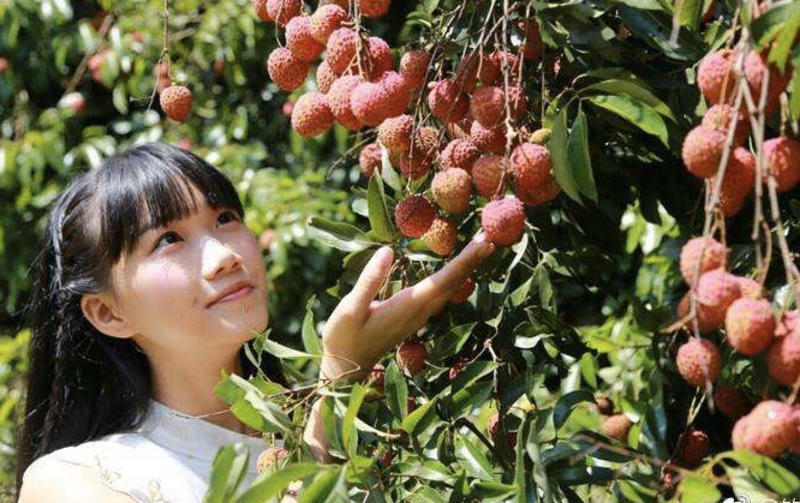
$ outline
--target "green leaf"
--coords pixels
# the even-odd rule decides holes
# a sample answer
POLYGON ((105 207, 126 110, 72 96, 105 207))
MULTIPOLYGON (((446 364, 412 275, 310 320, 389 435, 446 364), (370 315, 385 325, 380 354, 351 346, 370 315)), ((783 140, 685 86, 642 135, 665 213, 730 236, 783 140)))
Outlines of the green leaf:
POLYGON ((474 481, 471 485, 473 495, 479 501, 505 501, 519 493, 519 487, 516 485, 504 484, 499 482, 489 481, 474 481))
POLYGON ((395 362, 393 360, 386 368, 384 374, 384 392, 387 400, 387 404, 389 408, 397 418, 402 419, 407 415, 407 406, 408 388, 404 377, 399 370, 395 362))
POLYGON ((665 146, 668 146, 668 132, 665 123, 658 113, 648 105, 623 96, 604 95, 586 97, 585 99, 594 105, 612 112, 627 120, 647 133, 651 134, 659 138, 665 146))
POLYGON ((787 60, 789 56, 795 41, 797 33, 800 28, 800 6, 795 1, 795 7, 794 11, 783 25, 770 51, 768 61, 774 63, 782 71, 785 69, 787 60))
POLYGON ((266 478, 255 483, 251 488, 236 499, 236 503, 261 503, 279 495, 280 492, 286 489, 291 482, 302 479, 323 469, 323 474, 333 470, 325 470, 325 466, 318 463, 300 463, 290 465, 278 470, 266 478))
POLYGON ((307 488, 303 489, 297 499, 297 503, 312 503, 329 501, 329 497, 333 491, 343 474, 344 465, 338 470, 329 470, 319 473, 309 485, 307 488))
POLYGON ((582 203, 577 186, 572 176, 572 172, 568 154, 569 143, 568 132, 566 123, 567 117, 566 118, 567 111, 565 106, 558 115, 553 124, 551 137, 548 143, 555 178, 559 185, 570 198, 579 203, 582 203))
POLYGON ((697 476, 687 475, 680 484, 679 490, 681 503, 716 503, 720 501, 722 495, 714 484, 705 480, 695 477, 697 476))
POLYGON ((206 503, 220 503, 227 502, 236 492, 243 479, 249 459, 249 448, 243 444, 236 444, 228 445, 218 449, 213 462, 210 482, 206 497, 206 503))
POLYGON ((342 421, 342 438, 344 446, 349 457, 352 458, 356 456, 357 441, 358 437, 354 422, 363 401, 367 388, 357 383, 354 384, 350 394, 350 399, 348 407, 342 421))
POLYGON ((489 461, 484 452, 480 449, 462 434, 457 434, 455 438, 455 450, 456 458, 459 463, 470 476, 483 480, 491 480, 494 478, 489 461))
POLYGON ((554 408, 553 417, 554 425, 557 431, 565 423, 572 411, 575 405, 582 402, 594 402, 594 395, 589 391, 584 389, 580 389, 564 395, 558 400, 554 408))
POLYGON ((363 232, 355 226, 342 222, 335 222, 315 216, 311 216, 308 221, 309 235, 329 246, 348 252, 356 251, 360 251, 376 243, 366 238, 363 232))
POLYGON ((315 355, 293 349, 276 342, 272 340, 266 339, 263 344, 263 349, 269 353, 279 358, 284 359, 311 358, 317 357, 322 355, 315 355))
POLYGON ((414 434, 417 427, 429 422, 430 421, 422 421, 429 413, 433 414, 431 410, 436 401, 436 396, 434 398, 423 404, 418 407, 404 418, 401 424, 401 429, 410 434, 414 434))
POLYGON ((680 15, 680 25, 688 27, 692 30, 697 30, 703 10, 703 0, 682 0, 680 15))
POLYGON ((572 177, 575 182, 580 193, 587 197, 596 203, 598 199, 597 189, 593 175, 591 162, 588 145, 588 127, 585 114, 580 108, 570 131, 568 146, 568 157, 570 162, 572 177))
POLYGON ((800 478, 773 460, 764 456, 749 451, 741 450, 735 450, 724 453, 724 457, 731 459, 748 469, 750 473, 766 484, 769 487, 783 496, 790 496, 800 494, 800 478))
POLYGON ((309 354, 318 355, 323 355, 322 346, 314 325, 313 306, 317 297, 313 294, 306 303, 306 313, 303 321, 302 330, 302 339, 304 347, 309 354))
POLYGON ((786 24, 795 14, 800 9, 800 5, 796 2, 787 2, 772 6, 751 23, 750 29, 754 40, 757 42, 758 48, 765 48, 775 37, 780 35, 784 29, 786 24))
POLYGON ((633 80, 618 78, 606 80, 589 85, 580 90, 581 94, 587 91, 599 91, 605 94, 620 95, 626 95, 648 105, 660 114, 675 121, 675 117, 669 106, 657 97, 646 87, 646 83, 637 78, 633 80))
POLYGON ((381 160, 382 158, 381 176, 388 186, 394 190, 396 194, 400 194, 402 191, 402 182, 399 175, 392 165, 389 159, 388 151, 385 147, 381 146, 381 160))
POLYGON ((385 242, 391 242, 395 236, 395 232, 388 209, 386 205, 383 183, 381 176, 377 173, 373 173, 368 186, 368 196, 369 218, 372 231, 385 242))

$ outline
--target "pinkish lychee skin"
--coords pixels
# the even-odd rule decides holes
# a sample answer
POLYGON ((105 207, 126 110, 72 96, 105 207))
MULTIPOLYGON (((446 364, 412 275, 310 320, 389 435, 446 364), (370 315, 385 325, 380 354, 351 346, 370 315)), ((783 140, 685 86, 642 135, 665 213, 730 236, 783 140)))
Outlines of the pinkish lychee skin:
POLYGON ((299 97, 293 108, 291 121, 293 129, 303 136, 310 137, 317 136, 329 130, 335 120, 326 95, 315 92, 310 92, 299 97))
POLYGON ((735 146, 741 145, 746 139, 749 132, 749 123, 741 114, 736 112, 730 105, 724 104, 716 104, 709 108, 704 115, 702 120, 701 125, 722 131, 727 138, 729 129, 732 123, 735 122, 734 143, 735 146))
POLYGON ((269 55, 267 65, 270 78, 279 88, 285 91, 290 91, 296 89, 305 82, 309 72, 309 64, 295 57, 289 49, 280 47, 273 50, 269 55))
POLYGON ((354 114, 361 123, 369 127, 374 127, 379 125, 382 121, 391 116, 389 99, 386 91, 384 87, 378 83, 368 82, 362 82, 351 92, 351 106, 354 114))
POLYGON ((395 222, 402 235, 412 238, 418 238, 424 235, 430 228, 435 216, 435 210, 432 204, 422 196, 418 195, 414 195, 406 198, 398 203, 395 209, 395 222))
POLYGON ((474 93, 479 79, 483 86, 491 86, 496 79, 499 69, 496 62, 488 55, 474 52, 471 52, 464 55, 460 61, 456 71, 455 82, 462 87, 462 91, 466 93, 474 93))
POLYGON ((412 341, 404 341, 398 348, 396 352, 396 361, 401 370, 408 371, 411 375, 415 375, 422 371, 424 368, 427 357, 427 351, 421 343, 412 341))
POLYGON ((493 196, 498 190, 501 182, 504 169, 504 162, 502 157, 495 155, 485 155, 475 161, 472 168, 472 180, 479 194, 484 197, 488 198, 493 196))
POLYGON ((414 124, 413 118, 409 115, 404 114, 385 119, 378 127, 378 141, 392 153, 402 154, 410 150, 411 140, 414 124))
POLYGON ((505 115, 504 96, 503 90, 495 86, 484 86, 473 93, 470 103, 470 111, 473 118, 486 128, 490 128, 498 124, 505 115))
POLYGON ((435 200, 440 207, 447 212, 458 215, 467 211, 470 207, 472 182, 468 173, 462 169, 458 168, 451 168, 446 170, 437 172, 432 180, 431 187, 435 200))
POLYGON ((325 46, 312 37, 310 30, 311 22, 310 16, 294 16, 286 25, 286 46, 298 59, 310 62, 318 58, 325 46))
POLYGON ((689 341, 685 343, 679 348, 676 358, 676 364, 681 375, 687 382, 693 386, 698 387, 705 386, 707 380, 713 383, 718 378, 721 370, 721 357, 717 346, 709 340, 692 337, 689 341))
POLYGON ((530 194, 535 193, 547 184, 553 177, 549 150, 544 146, 531 143, 522 143, 513 150, 509 159, 510 167, 514 176, 515 186, 515 193, 524 201, 530 198, 530 194))
MULTIPOLYGON (((391 50, 387 42, 379 37, 372 36, 367 39, 367 44, 369 55, 369 64, 364 66, 370 66, 370 76, 373 81, 382 77, 385 73, 393 70, 393 58, 391 50)), ((405 86, 405 79, 402 80, 405 86)))
POLYGON ((525 229, 525 213, 523 203, 517 198, 513 196, 506 196, 501 199, 490 201, 483 209, 481 216, 481 224, 489 241, 499 246, 509 246, 519 241, 525 229))
POLYGON ((440 155, 440 162, 443 168, 447 169, 452 168, 459 168, 464 170, 469 174, 471 174, 473 164, 480 156, 480 152, 473 142, 468 139, 453 139, 444 149, 440 155))
POLYGON ((517 192, 517 195, 524 204, 531 206, 536 206, 547 203, 554 200, 562 191, 555 178, 551 177, 543 185, 536 189, 530 190, 524 193, 517 192))
POLYGON ((371 143, 362 148, 359 157, 359 163, 362 173, 369 178, 377 170, 380 172, 382 165, 382 154, 380 146, 376 143, 371 143))
POLYGON ((269 17, 275 20, 275 23, 280 27, 285 27, 288 22, 294 17, 299 15, 301 11, 301 0, 267 0, 266 8, 269 17))
POLYGON ((470 138, 479 150, 488 153, 501 155, 505 153, 506 145, 506 128, 503 122, 490 129, 484 128, 478 121, 473 121, 470 128, 470 138))
POLYGON ((427 51, 417 50, 404 53, 400 60, 399 69, 410 90, 419 89, 424 84, 430 59, 430 55, 427 51))
POLYGON ((404 79, 399 73, 392 71, 386 71, 381 76, 377 82, 384 90, 385 95, 388 117, 392 117, 403 114, 408 107, 411 100, 411 95, 404 79))
POLYGON ((735 425, 732 434, 732 442, 734 449, 743 449, 752 451, 773 459, 786 450, 792 448, 798 442, 797 415, 791 406, 776 400, 765 400, 756 405, 749 414, 739 419, 735 425))
POLYGON ((714 322, 720 324, 724 323, 725 313, 729 306, 742 295, 739 287, 739 283, 735 276, 729 273, 722 268, 718 268, 704 273, 699 278, 697 284, 697 300, 707 308, 709 308, 710 316, 714 322))
POLYGON ((329 91, 332 84, 337 78, 337 74, 333 72, 327 62, 328 61, 322 61, 318 66, 316 72, 316 82, 319 92, 326 93, 329 91))
POLYGON ((333 4, 326 4, 320 6, 315 13, 311 16, 310 33, 313 38, 318 42, 322 44, 326 44, 332 32, 339 28, 343 22, 348 19, 347 12, 340 6, 333 4))
POLYGON ((461 90, 456 82, 451 79, 443 79, 435 84, 433 88, 430 92, 427 99, 428 106, 435 117, 444 123, 456 123, 462 120, 466 114, 469 104, 465 94, 461 90))
POLYGON ((726 139, 725 134, 718 130, 701 125, 694 128, 686 135, 682 148, 682 158, 687 171, 699 178, 709 178, 714 176, 718 170, 726 139))
POLYGON ((627 439, 632 423, 628 417, 624 414, 620 413, 606 417, 603 421, 602 428, 603 434, 610 438, 613 438, 622 442, 627 442, 627 439))
POLYGON ((386 14, 390 6, 391 0, 357 0, 360 14, 367 17, 379 17, 386 14))
POLYGON ((356 54, 357 44, 357 34, 352 30, 348 28, 338 28, 331 33, 326 44, 326 53, 325 58, 331 70, 337 74, 342 74, 354 60, 356 54))
POLYGON ((755 182, 755 166, 756 160, 752 153, 744 147, 737 147, 731 154, 728 165, 725 172, 720 192, 719 202, 721 211, 725 217, 730 217, 736 214, 741 208, 745 199, 753 189, 755 182))
POLYGON ((360 76, 346 75, 337 79, 331 86, 327 94, 331 110, 336 121, 346 128, 351 131, 357 131, 363 128, 363 125, 353 113, 351 105, 351 96, 353 91, 363 80, 360 76))
MULTIPOLYGON (((720 323, 716 323, 716 320, 709 316, 709 312, 713 313, 714 311, 707 308, 698 302, 695 302, 695 315, 697 319, 698 329, 699 333, 706 333, 721 327, 720 323)), ((689 314, 691 306, 690 292, 687 292, 682 298, 678 306, 677 313, 678 319, 682 319, 689 314)), ((690 319, 685 324, 685 328, 691 332, 694 332, 694 322, 690 319)))
POLYGON ((735 83, 735 77, 732 66, 732 51, 725 49, 707 55, 701 62, 698 68, 697 75, 697 82, 701 92, 711 103, 717 104, 721 102, 724 94, 726 101, 732 98, 733 90, 735 83))
POLYGON ((775 327, 775 318, 770 304, 767 300, 759 299, 739 298, 732 303, 726 312, 725 322, 726 334, 729 344, 740 353, 749 356, 755 355, 765 350, 772 343, 775 327))
POLYGON ((773 379, 780 384, 786 386, 793 386, 800 376, 800 330, 793 328, 781 336, 777 337, 770 348, 766 358, 766 362, 768 370, 773 379))
POLYGON ((725 246, 712 238, 697 237, 690 240, 682 247, 679 262, 679 266, 684 280, 689 286, 693 286, 695 274, 701 275, 710 270, 725 266, 727 253, 725 246), (698 274, 697 265, 701 258, 702 253, 702 262, 698 274))
POLYGON ((789 191, 797 185, 800 180, 800 142, 783 136, 768 140, 763 143, 763 149, 765 165, 775 178, 777 193, 783 193, 789 191))
POLYGON ((763 56, 758 51, 750 51, 744 61, 744 74, 754 100, 756 104, 760 103, 763 83, 765 75, 769 72, 769 79, 766 104, 764 112, 767 117, 772 116, 777 110, 779 102, 779 96, 782 91, 786 89, 788 82, 786 74, 782 73, 773 65, 768 66, 763 56))
POLYGON ((739 283, 741 293, 744 298, 758 299, 763 298, 764 294, 763 286, 757 281, 748 277, 742 277, 736 276, 739 283))

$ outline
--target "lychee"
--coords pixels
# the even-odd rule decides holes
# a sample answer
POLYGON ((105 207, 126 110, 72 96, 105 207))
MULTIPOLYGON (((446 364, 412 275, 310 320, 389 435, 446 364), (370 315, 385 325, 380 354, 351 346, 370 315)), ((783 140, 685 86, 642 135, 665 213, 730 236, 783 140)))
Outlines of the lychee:
POLYGON ((444 149, 440 155, 440 162, 443 168, 460 168, 470 174, 474 163, 480 156, 480 152, 471 140, 467 139, 453 139, 444 149))
POLYGON ((725 217, 730 217, 736 214, 742 208, 744 201, 753 188, 755 181, 755 158, 750 151, 743 147, 737 147, 731 154, 729 161, 724 174, 719 196, 719 203, 721 211, 725 217))
POLYGON ((400 60, 399 69, 401 75, 405 80, 407 85, 410 90, 418 89, 424 84, 427 71, 430 60, 430 55, 427 51, 419 50, 415 50, 404 53, 400 60))
POLYGON ((383 365, 379 364, 375 364, 372 369, 369 375, 369 380, 372 380, 373 385, 377 392, 382 394, 384 391, 384 383, 385 369, 383 365))
POLYGON ((316 72, 316 82, 319 92, 326 93, 329 91, 332 84, 337 78, 337 74, 332 71, 327 61, 322 61, 318 66, 316 72))
POLYGON ((461 358, 453 364, 450 368, 448 373, 448 377, 450 382, 454 381, 457 377, 463 370, 467 360, 463 358, 461 358))
POLYGON ((438 205, 444 210, 452 214, 461 214, 467 211, 470 207, 472 183, 470 176, 467 172, 460 168, 451 168, 446 170, 437 172, 432 180, 431 187, 434 198, 438 205))
POLYGON ((491 58, 487 54, 475 52, 471 52, 464 55, 457 67, 455 81, 461 87, 463 92, 472 93, 475 89, 479 79, 483 86, 491 86, 495 80, 499 70, 497 63, 491 58))
POLYGON ((435 117, 444 123, 456 123, 462 120, 466 114, 469 104, 465 94, 459 88, 458 84, 451 79, 444 79, 435 83, 427 98, 428 106, 435 117))
POLYGON ((726 247, 721 243, 710 237, 704 238, 702 236, 688 240, 681 250, 679 262, 679 266, 683 279, 688 285, 692 286, 695 281, 695 274, 701 275, 705 272, 725 266, 727 251, 726 247), (700 263, 698 272, 698 262, 700 263))
POLYGON ((606 417, 603 421, 602 426, 602 431, 604 435, 622 442, 627 442, 628 435, 633 422, 624 414, 620 413, 606 417))
POLYGON ((534 18, 530 18, 519 22, 519 26, 525 35, 524 38, 524 43, 522 47, 522 53, 525 60, 532 61, 540 61, 543 49, 543 43, 538 24, 534 18))
POLYGON ((313 61, 319 56, 325 47, 322 43, 318 42, 311 34, 310 28, 311 24, 311 16, 299 15, 290 19, 286 25, 286 46, 292 53, 297 58, 303 61, 313 61))
POLYGON ((327 94, 329 106, 336 121, 349 130, 354 131, 358 131, 364 126, 356 117, 353 112, 351 106, 351 96, 353 91, 363 80, 360 76, 346 75, 337 79, 331 86, 327 94))
POLYGON ((441 256, 447 256, 452 252, 456 244, 457 238, 457 227, 449 220, 442 217, 435 217, 429 229, 424 235, 424 239, 429 249, 441 256))
POLYGON ((487 153, 504 154, 506 147, 506 126, 502 122, 492 128, 485 128, 477 121, 473 121, 470 128, 470 139, 476 146, 480 150, 487 153))
POLYGON ((767 300, 759 299, 739 298, 732 303, 726 311, 725 322, 726 336, 730 345, 740 353, 749 356, 757 354, 766 349, 772 341, 775 327, 775 318, 770 304, 767 300))
MULTIPOLYGON (((391 50, 387 42, 379 37, 374 36, 370 36, 367 41, 367 50, 369 54, 368 60, 364 61, 364 65, 368 70, 371 80, 375 80, 383 76, 384 72, 392 71, 393 67, 393 58, 391 50)), ((401 79, 405 88, 407 86, 405 79, 401 79)))
MULTIPOLYGON (((774 176, 776 184, 776 192, 781 193, 786 192, 795 187, 800 180, 800 142, 785 136, 781 136, 763 142, 763 148, 764 162, 768 172, 774 176)), ((761 175, 766 179, 766 174, 761 175)))
POLYGON ((285 448, 278 446, 270 446, 259 454, 257 462, 257 472, 260 474, 271 468, 275 467, 284 459, 288 458, 289 454, 285 448))
POLYGON ((379 17, 384 15, 388 10, 391 0, 357 0, 357 3, 359 11, 363 16, 370 17, 379 17))
POLYGON ((460 283, 454 294, 449 298, 448 302, 452 304, 457 304, 466 301, 475 289, 475 283, 473 279, 468 277, 460 283))
POLYGON ((779 328, 775 333, 776 337, 766 356, 766 362, 769 373, 779 384, 792 387, 800 376, 800 331, 796 325, 797 310, 789 313, 785 313, 781 321, 779 328))
POLYGON ((325 59, 333 72, 337 74, 342 74, 355 60, 357 45, 357 39, 358 35, 351 29, 342 27, 335 30, 330 34, 326 44, 326 52, 325 59))
POLYGON ((714 403, 717 409, 723 414, 732 420, 736 420, 745 415, 749 410, 749 402, 745 394, 738 389, 727 386, 716 387, 713 395, 714 403))
POLYGON ((715 325, 724 323, 725 313, 729 306, 737 299, 741 296, 738 281, 735 276, 727 272, 723 268, 719 268, 703 273, 699 278, 697 284, 697 301, 702 304, 708 309, 709 318, 715 325))
POLYGON ((777 111, 779 103, 779 95, 788 86, 788 79, 786 75, 771 64, 768 66, 764 56, 754 50, 749 52, 744 62, 744 71, 745 77, 756 105, 760 103, 764 78, 769 72, 769 79, 764 112, 768 118, 777 111))
POLYGON ((709 340, 692 337, 678 349, 676 360, 678 370, 682 377, 690 384, 697 387, 705 386, 707 380, 713 382, 718 378, 721 370, 721 359, 719 351, 716 345, 709 340))
POLYGON ((334 119, 327 96, 321 93, 315 92, 311 92, 300 96, 294 106, 291 120, 292 126, 295 131, 303 136, 310 137, 317 136, 327 131, 333 125, 334 119))
POLYGON ((687 170, 696 177, 703 178, 709 178, 715 175, 718 169, 723 152, 726 138, 724 133, 716 129, 701 125, 694 128, 685 137, 682 148, 682 159, 687 170))
POLYGON ((503 50, 496 50, 488 56, 496 65, 498 68, 498 72, 494 85, 505 86, 505 75, 508 74, 508 78, 509 84, 513 84, 519 79, 519 59, 517 55, 503 50))
POLYGON ((485 127, 490 128, 497 124, 505 116, 504 97, 504 93, 499 87, 493 86, 483 86, 474 93, 470 101, 470 111, 473 118, 485 127))
POLYGON ((680 435, 678 442, 679 447, 678 454, 679 459, 686 465, 690 467, 696 466, 701 463, 704 458, 709 454, 711 443, 708 434, 699 429, 691 428, 680 435))
POLYGON ((424 368, 428 354, 423 344, 415 341, 405 341, 397 348, 396 355, 397 366, 403 371, 407 372, 413 376, 421 372, 424 368))
POLYGON ((510 167, 514 176, 516 194, 523 202, 530 199, 531 195, 537 193, 544 186, 554 178, 551 170, 550 153, 545 147, 531 143, 522 143, 513 150, 509 159, 510 167))
POLYGON ((734 141, 733 145, 741 145, 745 140, 749 132, 749 124, 747 120, 731 106, 726 104, 716 104, 709 108, 704 115, 702 120, 701 125, 709 127, 720 131, 724 133, 726 137, 732 124, 735 124, 734 141))
POLYGON ((311 17, 309 30, 312 37, 318 42, 322 44, 326 44, 332 32, 339 28, 343 22, 347 20, 348 16, 346 10, 339 6, 334 4, 326 4, 318 7, 318 8, 311 17))
POLYGON ((517 198, 513 196, 506 196, 501 199, 491 201, 483 208, 481 216, 481 224, 489 241, 499 246, 508 246, 519 241, 525 228, 525 213, 523 203, 517 198))
POLYGON ((412 238, 418 238, 424 235, 430 228, 435 216, 435 207, 426 199, 420 195, 412 195, 399 202, 395 209, 395 222, 402 235, 412 238))
POLYGON ((385 100, 386 100, 387 117, 393 117, 404 113, 410 103, 411 95, 404 79, 399 73, 392 71, 385 71, 377 81, 384 91, 385 100))
POLYGON ((252 0, 252 7, 255 13, 262 21, 269 22, 274 22, 273 18, 269 16, 266 6, 268 0, 252 0))
MULTIPOLYGON (((715 310, 707 308, 702 303, 695 301, 695 315, 697 319, 698 331, 704 333, 720 328, 722 321, 716 318, 715 310)), ((690 292, 687 292, 682 298, 678 306, 677 313, 678 319, 682 319, 689 314, 691 306, 690 292)), ((694 322, 690 319, 684 325, 687 330, 694 331, 694 322)))
POLYGON ((736 276, 740 286, 741 296, 745 298, 758 299, 764 296, 763 286, 757 281, 751 278, 736 276))
POLYGON ((475 161, 472 168, 472 180, 479 194, 484 197, 489 198, 493 196, 499 189, 503 175, 505 162, 503 158, 497 155, 484 155, 475 161))
POLYGON ((595 404, 597 408, 599 413, 603 415, 612 415, 614 411, 614 405, 612 401, 606 396, 595 396, 595 404))
POLYGON ((391 110, 392 105, 383 86, 378 83, 368 82, 363 82, 354 88, 351 94, 351 108, 356 118, 363 124, 369 127, 374 127, 379 125, 382 121, 391 116, 391 110))
POLYGON ((377 135, 379 142, 391 152, 396 153, 405 153, 410 149, 411 143, 411 137, 414 125, 413 117, 404 114, 386 119, 379 125, 377 135))
POLYGON ((797 441, 796 413, 791 406, 776 400, 765 400, 756 405, 750 413, 737 421, 732 432, 732 443, 734 449, 746 449, 771 458, 775 458, 784 451, 792 447, 797 441))
POLYGON ((374 171, 376 170, 380 171, 382 164, 382 155, 380 146, 376 143, 371 143, 362 148, 359 157, 359 164, 362 172, 366 177, 371 177, 374 171))
POLYGON ((273 19, 278 26, 283 27, 293 18, 301 13, 301 0, 267 0, 267 5, 266 5, 268 16, 273 19))
POLYGON ((160 95, 160 103, 161 107, 170 119, 180 122, 184 121, 190 112, 192 105, 192 93, 187 87, 179 85, 172 85, 163 90, 160 95))
POLYGON ((163 60, 157 63, 154 68, 154 72, 156 76, 157 82, 157 89, 159 93, 171 85, 170 70, 169 64, 167 60, 163 60))
POLYGON ((701 92, 712 103, 717 104, 721 102, 724 96, 727 101, 732 98, 736 78, 733 72, 733 63, 734 53, 729 49, 724 49, 708 55, 702 60, 698 68, 697 75, 697 82, 701 92))
POLYGON ((306 79, 308 75, 310 67, 308 63, 297 58, 294 55, 288 48, 282 47, 278 47, 271 52, 268 58, 268 73, 272 81, 281 89, 285 91, 291 91, 299 87, 306 79))
POLYGON ((500 430, 500 417, 498 413, 494 413, 489 419, 487 423, 487 431, 491 438, 495 438, 499 434, 500 430))

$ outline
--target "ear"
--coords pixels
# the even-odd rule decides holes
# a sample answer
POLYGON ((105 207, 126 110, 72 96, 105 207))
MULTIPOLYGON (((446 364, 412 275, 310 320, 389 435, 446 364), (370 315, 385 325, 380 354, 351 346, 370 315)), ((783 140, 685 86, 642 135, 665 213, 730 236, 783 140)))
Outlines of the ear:
POLYGON ((124 338, 129 338, 133 336, 137 333, 134 327, 130 326, 127 322, 120 314, 116 303, 105 294, 84 294, 81 299, 81 308, 86 319, 98 330, 102 333, 113 337, 124 338))

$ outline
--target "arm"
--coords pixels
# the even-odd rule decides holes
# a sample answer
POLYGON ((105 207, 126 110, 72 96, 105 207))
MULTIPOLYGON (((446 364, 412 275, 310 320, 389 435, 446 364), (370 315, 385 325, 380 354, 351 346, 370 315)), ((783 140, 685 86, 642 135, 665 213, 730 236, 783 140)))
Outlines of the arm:
POLYGON ((48 457, 38 459, 27 468, 23 476, 23 482, 18 503, 83 503, 87 502, 110 503, 137 503, 132 497, 113 490, 104 485, 97 477, 90 467, 75 465, 48 457))
MULTIPOLYGON (((320 378, 338 379, 345 374, 347 379, 360 379, 369 372, 380 356, 422 328, 430 317, 442 309, 458 287, 494 250, 494 245, 486 241, 481 232, 454 258, 438 272, 382 301, 374 300, 381 286, 389 273, 393 258, 392 250, 387 247, 380 248, 368 262, 351 292, 344 296, 325 325, 322 336, 323 354, 320 369, 320 378)), ((317 459, 324 462, 330 461, 320 415, 320 399, 314 403, 304 434, 304 439, 317 459)))

